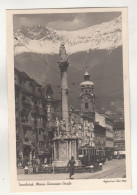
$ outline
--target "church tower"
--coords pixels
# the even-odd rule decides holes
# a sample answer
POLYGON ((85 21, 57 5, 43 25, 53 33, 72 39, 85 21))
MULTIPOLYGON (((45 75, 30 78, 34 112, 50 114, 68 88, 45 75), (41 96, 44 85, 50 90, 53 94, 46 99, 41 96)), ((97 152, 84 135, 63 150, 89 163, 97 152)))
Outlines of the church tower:
POLYGON ((81 92, 80 96, 81 102, 81 114, 86 117, 86 116, 88 117, 89 115, 92 119, 93 118, 92 122, 93 120, 94 122, 94 103, 95 99, 94 88, 94 83, 90 81, 90 75, 87 71, 87 69, 84 75, 84 81, 80 84, 81 92))

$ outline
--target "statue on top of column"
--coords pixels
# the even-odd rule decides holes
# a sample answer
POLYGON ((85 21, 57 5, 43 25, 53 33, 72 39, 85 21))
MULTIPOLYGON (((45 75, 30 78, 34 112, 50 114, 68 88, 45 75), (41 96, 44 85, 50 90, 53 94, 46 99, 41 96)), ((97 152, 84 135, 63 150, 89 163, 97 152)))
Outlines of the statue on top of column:
POLYGON ((68 56, 66 52, 65 45, 65 44, 63 41, 60 46, 59 53, 60 57, 59 61, 62 62, 67 62, 68 60, 68 56))

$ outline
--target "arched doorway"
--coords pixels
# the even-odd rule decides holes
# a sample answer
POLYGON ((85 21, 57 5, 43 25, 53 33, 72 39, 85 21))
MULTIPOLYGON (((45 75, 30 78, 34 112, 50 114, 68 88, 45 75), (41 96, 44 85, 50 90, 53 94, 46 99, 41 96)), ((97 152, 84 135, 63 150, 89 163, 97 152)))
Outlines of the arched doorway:
POLYGON ((25 164, 30 161, 30 158, 31 146, 25 145, 23 149, 23 160, 25 164))

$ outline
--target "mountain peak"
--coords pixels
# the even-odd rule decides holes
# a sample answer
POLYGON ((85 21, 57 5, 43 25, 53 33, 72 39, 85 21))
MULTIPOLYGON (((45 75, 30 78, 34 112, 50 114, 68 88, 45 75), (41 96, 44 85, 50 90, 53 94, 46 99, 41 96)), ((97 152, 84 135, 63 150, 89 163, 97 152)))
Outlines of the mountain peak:
POLYGON ((121 27, 122 29, 121 21, 122 19, 120 15, 119 17, 107 22, 85 28, 75 31, 61 31, 53 29, 45 25, 36 25, 31 27, 25 26, 23 26, 14 33, 14 35, 19 41, 15 40, 15 55, 16 55, 23 52, 30 52, 23 48, 25 46, 34 52, 44 54, 58 54, 59 47, 61 42, 64 41, 65 43, 66 49, 69 54, 75 53, 83 51, 102 49, 113 50, 111 49, 116 48, 121 45, 122 45, 121 38, 121 27), (18 42, 22 43, 22 45, 18 43, 18 42))

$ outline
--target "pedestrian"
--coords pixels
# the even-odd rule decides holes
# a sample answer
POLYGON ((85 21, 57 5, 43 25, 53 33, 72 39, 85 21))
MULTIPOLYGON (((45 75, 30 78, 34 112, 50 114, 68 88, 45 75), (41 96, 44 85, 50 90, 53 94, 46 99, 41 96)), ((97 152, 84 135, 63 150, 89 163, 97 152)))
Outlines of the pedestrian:
POLYGON ((73 178, 71 178, 73 174, 74 176, 74 167, 75 161, 73 156, 72 155, 71 160, 70 159, 67 165, 68 168, 69 166, 69 178, 71 179, 73 178))

